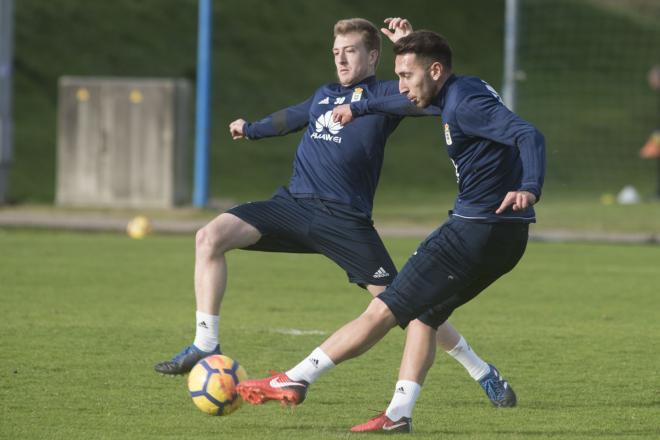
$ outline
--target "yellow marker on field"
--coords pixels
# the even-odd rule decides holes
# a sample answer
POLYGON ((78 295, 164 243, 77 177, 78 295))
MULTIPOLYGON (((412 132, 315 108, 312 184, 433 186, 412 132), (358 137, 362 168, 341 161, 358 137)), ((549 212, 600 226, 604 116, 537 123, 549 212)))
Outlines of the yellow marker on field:
POLYGON ((130 92, 129 98, 132 103, 137 104, 141 103, 143 100, 143 95, 140 90, 134 89, 130 92))
POLYGON ((614 194, 606 193, 600 197, 600 200, 601 204, 606 205, 610 205, 614 204, 615 200, 614 194))
POLYGON ((76 99, 80 102, 86 102, 89 100, 90 96, 88 89, 84 88, 79 88, 76 93, 76 99))

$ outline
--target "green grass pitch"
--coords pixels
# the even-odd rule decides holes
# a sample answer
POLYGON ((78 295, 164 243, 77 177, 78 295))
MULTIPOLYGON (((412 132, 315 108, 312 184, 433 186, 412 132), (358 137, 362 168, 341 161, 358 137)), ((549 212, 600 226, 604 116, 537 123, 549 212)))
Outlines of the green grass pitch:
MULTIPOLYGON (((184 378, 165 378, 153 373, 152 364, 168 357, 192 340, 194 328, 192 281, 194 239, 188 236, 156 236, 134 241, 119 235, 0 231, 0 439, 301 439, 366 437, 347 433, 349 427, 371 416, 370 408, 383 410, 393 391, 404 335, 397 329, 366 355, 338 367, 314 384, 305 403, 294 410, 272 404, 256 407, 245 405, 231 417, 209 417, 196 410, 188 396, 184 378)), ((519 394, 517 409, 493 409, 476 383, 450 357, 441 353, 429 374, 414 415, 414 438, 471 439, 660 438, 660 250, 656 247, 531 243, 523 260, 515 270, 453 316, 452 320, 479 354, 499 367, 519 394)), ((338 326, 358 315, 368 303, 368 295, 345 281, 345 274, 321 256, 235 252, 229 255, 230 281, 220 323, 224 352, 244 365, 251 377, 262 377, 269 368, 285 369, 301 359, 338 326), (292 335, 291 329, 303 330, 310 334, 292 335)), ((396 263, 401 265, 416 246, 417 239, 387 239, 396 263)))

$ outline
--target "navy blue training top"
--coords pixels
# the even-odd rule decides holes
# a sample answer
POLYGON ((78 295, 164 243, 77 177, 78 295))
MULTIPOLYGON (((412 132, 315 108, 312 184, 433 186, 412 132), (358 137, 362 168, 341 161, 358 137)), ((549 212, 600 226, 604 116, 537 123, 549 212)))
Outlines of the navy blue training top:
POLYGON ((306 101, 276 112, 260 120, 244 125, 244 133, 250 139, 284 135, 307 127, 298 146, 293 165, 293 173, 288 187, 293 197, 318 198, 324 200, 344 203, 354 207, 371 217, 374 196, 382 166, 386 140, 399 124, 402 116, 377 114, 366 116, 345 127, 332 121, 332 111, 335 106, 399 93, 397 81, 379 81, 372 76, 348 88, 336 83, 323 85, 306 101))
MULTIPOLYGON (((447 152, 456 170, 459 191, 451 215, 471 221, 488 222, 514 221, 521 222, 535 222, 535 212, 531 207, 524 211, 513 211, 511 207, 501 214, 494 214, 509 191, 528 191, 540 199, 545 173, 545 141, 543 135, 531 124, 525 121, 506 107, 494 89, 484 81, 476 77, 452 75, 446 82, 439 93, 425 110, 427 115, 441 116, 441 120, 447 152)), ((374 100, 364 100, 350 104, 354 116, 369 114, 408 115, 411 111, 412 104, 402 93, 374 100)))

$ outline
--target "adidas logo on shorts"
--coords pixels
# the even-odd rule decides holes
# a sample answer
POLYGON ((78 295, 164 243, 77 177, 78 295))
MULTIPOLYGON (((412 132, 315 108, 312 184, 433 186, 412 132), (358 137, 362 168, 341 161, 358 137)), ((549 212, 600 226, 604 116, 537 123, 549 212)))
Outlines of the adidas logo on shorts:
POLYGON ((390 276, 390 274, 382 267, 381 267, 373 274, 373 278, 382 278, 390 276))

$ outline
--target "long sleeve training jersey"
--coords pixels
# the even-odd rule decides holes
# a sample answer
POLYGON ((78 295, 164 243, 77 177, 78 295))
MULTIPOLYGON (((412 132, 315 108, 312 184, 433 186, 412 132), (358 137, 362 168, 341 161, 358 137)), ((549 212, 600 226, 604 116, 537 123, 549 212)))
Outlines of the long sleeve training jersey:
POLYGON ((401 116, 377 114, 366 116, 345 127, 332 121, 332 109, 337 105, 382 97, 398 93, 398 81, 379 81, 373 75, 348 88, 336 83, 323 85, 306 101, 274 113, 258 121, 245 124, 244 131, 249 140, 282 135, 306 128, 298 146, 293 164, 293 171, 288 188, 294 197, 316 198, 349 204, 371 217, 374 196, 383 163, 385 142, 401 121, 401 116))
MULTIPOLYGON (((531 192, 539 199, 541 195, 545 170, 545 141, 543 135, 532 125, 508 109, 492 87, 477 77, 451 75, 426 111, 427 115, 440 116, 447 153, 455 167, 459 190, 451 215, 472 221, 487 222, 516 221, 521 222, 535 222, 535 213, 533 207, 523 211, 514 211, 510 208, 501 214, 494 214, 508 192, 522 190, 531 192)), ((410 114, 412 104, 403 94, 395 94, 390 96, 358 101, 351 104, 351 110, 354 115, 378 114, 400 116, 410 114)))

